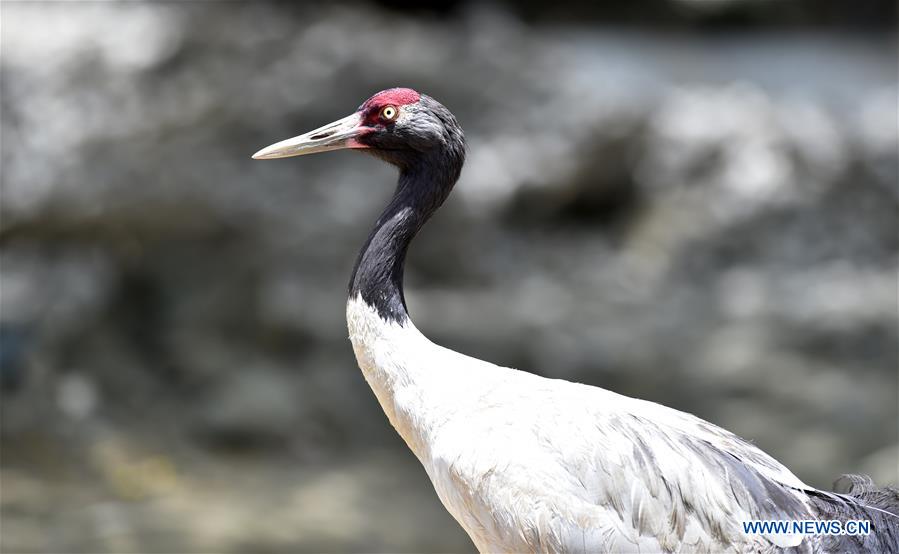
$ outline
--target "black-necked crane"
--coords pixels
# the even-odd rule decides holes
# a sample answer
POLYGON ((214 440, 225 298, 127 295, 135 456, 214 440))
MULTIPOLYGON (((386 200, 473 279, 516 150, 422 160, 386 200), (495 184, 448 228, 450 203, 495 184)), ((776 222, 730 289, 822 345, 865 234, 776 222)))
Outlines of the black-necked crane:
POLYGON ((465 155, 464 135, 453 114, 434 99, 410 89, 396 88, 377 93, 346 118, 258 151, 254 159, 273 159, 347 148, 371 153, 399 168, 398 186, 360 252, 352 274, 346 312, 349 333, 358 364, 388 418, 423 465, 442 503, 482 552, 773 552, 789 546, 803 552, 836 551, 899 552, 899 493, 894 489, 877 489, 860 477, 845 495, 810 488, 775 459, 740 437, 687 413, 584 384, 546 378, 469 357, 433 343, 412 325, 403 294, 403 263, 411 240, 449 195, 461 172, 465 155), (806 528, 744 529, 744 521, 869 521, 871 534, 805 534, 806 528))

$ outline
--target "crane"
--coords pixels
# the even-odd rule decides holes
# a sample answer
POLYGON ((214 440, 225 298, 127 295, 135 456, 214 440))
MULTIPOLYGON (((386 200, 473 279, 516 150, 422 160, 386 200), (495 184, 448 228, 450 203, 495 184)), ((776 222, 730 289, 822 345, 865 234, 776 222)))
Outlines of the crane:
POLYGON ((742 438, 687 413, 592 386, 544 377, 478 360, 432 343, 411 322, 403 292, 404 263, 411 240, 449 195, 460 174, 465 158, 464 134, 452 113, 435 99, 408 88, 393 88, 376 93, 348 117, 258 151, 254 159, 274 159, 340 149, 358 149, 389 162, 399 170, 398 185, 359 254, 350 281, 346 313, 349 335, 360 368, 387 417, 426 470, 440 500, 481 552, 772 552, 794 547, 798 552, 899 552, 899 491, 893 488, 876 489, 869 479, 853 475, 844 495, 810 488, 775 459, 742 438), (745 521, 868 521, 870 534, 812 534, 798 528, 744 528, 745 521))

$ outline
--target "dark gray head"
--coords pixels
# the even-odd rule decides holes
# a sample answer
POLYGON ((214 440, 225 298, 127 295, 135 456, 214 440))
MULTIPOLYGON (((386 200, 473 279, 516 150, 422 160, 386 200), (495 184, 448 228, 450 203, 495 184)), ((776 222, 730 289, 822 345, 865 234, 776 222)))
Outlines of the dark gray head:
POLYGON ((435 169, 446 170, 455 169, 454 181, 464 160, 464 135, 454 116, 441 104, 432 98, 407 88, 394 88, 379 92, 367 100, 351 115, 305 134, 277 143, 257 152, 253 157, 257 159, 281 158, 339 149, 362 149, 398 167, 401 172, 417 172, 427 165, 436 165, 435 169))

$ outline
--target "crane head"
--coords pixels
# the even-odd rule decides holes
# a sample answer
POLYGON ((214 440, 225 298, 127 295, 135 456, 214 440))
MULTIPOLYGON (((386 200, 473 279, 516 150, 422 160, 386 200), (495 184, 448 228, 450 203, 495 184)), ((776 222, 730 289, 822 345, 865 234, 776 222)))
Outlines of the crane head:
POLYGON ((364 102, 353 114, 301 135, 278 142, 255 153, 253 159, 271 159, 289 157, 341 149, 360 149, 377 156, 403 169, 407 168, 434 152, 464 152, 464 140, 461 129, 452 114, 436 100, 408 88, 392 88, 377 93, 364 102))

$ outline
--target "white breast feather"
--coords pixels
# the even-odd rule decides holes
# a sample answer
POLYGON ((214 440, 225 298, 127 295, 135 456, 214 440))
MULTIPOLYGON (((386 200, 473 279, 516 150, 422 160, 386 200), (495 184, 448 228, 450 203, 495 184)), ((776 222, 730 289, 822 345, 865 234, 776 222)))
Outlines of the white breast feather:
POLYGON ((386 322, 359 297, 348 301, 347 317, 350 336, 360 368, 391 422, 427 470, 440 499, 482 552, 545 552, 776 551, 776 546, 797 546, 802 537, 785 535, 770 537, 742 534, 741 521, 765 518, 766 509, 744 490, 727 463, 731 455, 747 468, 782 487, 789 500, 807 511, 806 486, 782 465, 743 440, 693 416, 654 403, 628 398, 596 387, 544 378, 468 357, 431 343, 409 321, 404 325, 386 322), (699 454, 709 449, 725 453, 720 464, 699 454))

